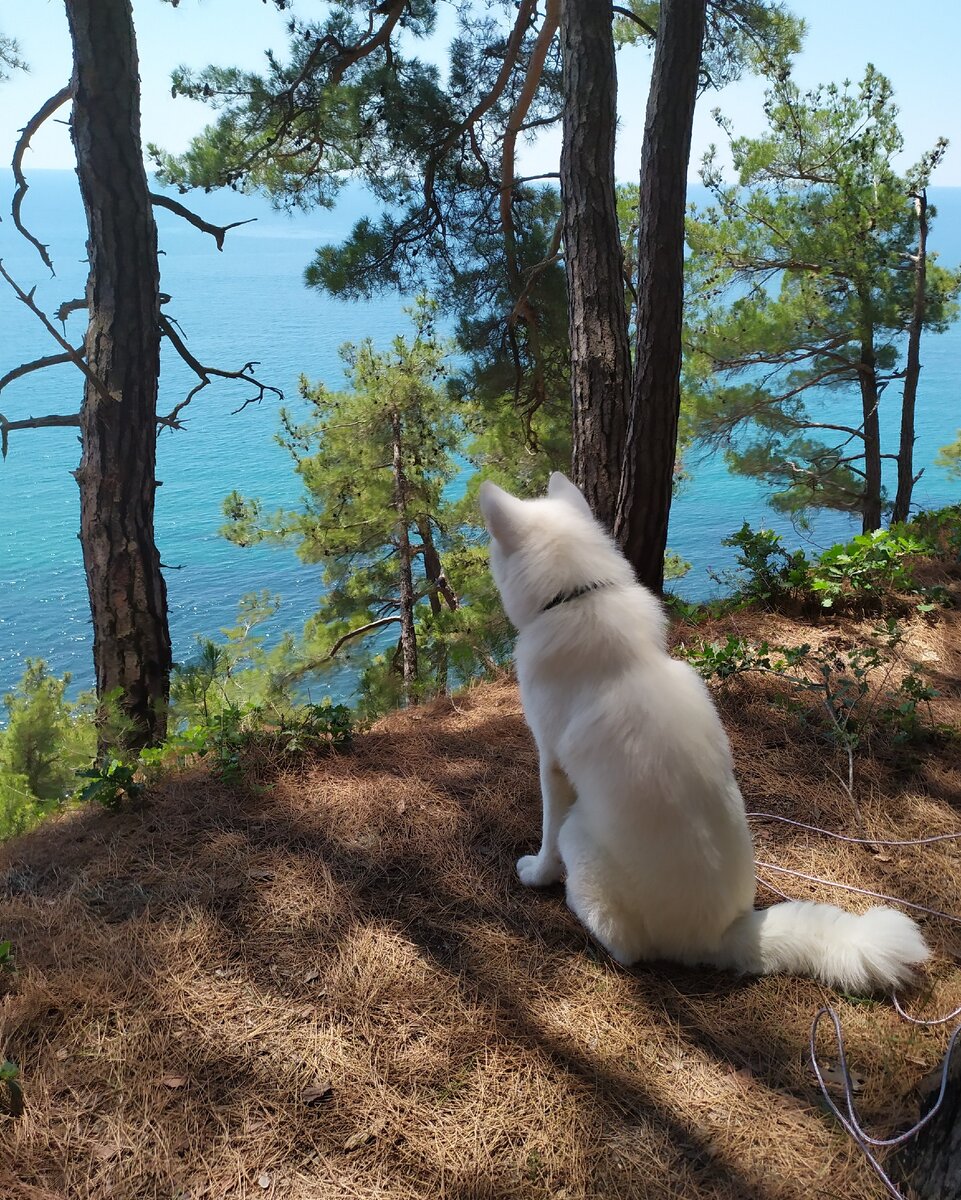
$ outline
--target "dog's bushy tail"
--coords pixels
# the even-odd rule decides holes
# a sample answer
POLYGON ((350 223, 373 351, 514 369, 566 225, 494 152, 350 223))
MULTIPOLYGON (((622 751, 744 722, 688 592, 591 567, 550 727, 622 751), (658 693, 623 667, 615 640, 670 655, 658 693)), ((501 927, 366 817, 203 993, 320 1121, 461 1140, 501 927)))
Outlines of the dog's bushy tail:
POLYGON ((875 907, 862 915, 851 914, 832 905, 792 901, 761 910, 752 910, 734 921, 724 936, 715 964, 752 974, 782 973, 811 976, 842 991, 857 994, 894 990, 914 978, 910 967, 925 961, 930 953, 915 922, 899 911, 886 907, 875 907))

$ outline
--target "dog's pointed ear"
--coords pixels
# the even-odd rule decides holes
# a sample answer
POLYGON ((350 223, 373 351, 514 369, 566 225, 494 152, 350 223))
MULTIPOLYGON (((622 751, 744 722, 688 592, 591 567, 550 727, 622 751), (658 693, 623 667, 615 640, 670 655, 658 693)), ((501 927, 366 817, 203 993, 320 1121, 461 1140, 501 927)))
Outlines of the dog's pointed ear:
POLYGON ((516 548, 519 542, 525 503, 490 481, 486 480, 481 483, 478 495, 479 505, 487 528, 492 537, 508 552, 516 548))
POLYGON ((593 518, 593 514, 587 501, 579 489, 561 472, 553 472, 550 477, 547 492, 549 498, 563 501, 578 509, 588 516, 593 518))

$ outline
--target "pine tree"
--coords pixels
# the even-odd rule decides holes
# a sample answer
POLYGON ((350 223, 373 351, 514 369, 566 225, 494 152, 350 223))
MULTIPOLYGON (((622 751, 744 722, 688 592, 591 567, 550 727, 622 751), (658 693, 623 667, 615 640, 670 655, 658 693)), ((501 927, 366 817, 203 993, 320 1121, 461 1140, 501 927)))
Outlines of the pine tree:
POLYGON ((646 310, 636 329, 638 371, 632 371, 614 197, 614 10, 608 0, 523 0, 502 4, 449 0, 459 19, 444 75, 416 56, 418 39, 431 35, 440 5, 431 0, 351 0, 326 6, 316 21, 291 17, 288 60, 272 57, 262 75, 215 68, 175 75, 174 89, 220 109, 217 121, 178 159, 153 148, 163 178, 180 186, 262 188, 280 205, 330 204, 346 178, 360 179, 385 206, 379 219, 362 218, 342 244, 321 247, 307 270, 308 283, 343 297, 368 296, 379 290, 426 287, 443 296, 475 375, 468 388, 477 397, 496 379, 483 398, 490 412, 506 399, 518 413, 495 421, 502 431, 517 430, 513 457, 570 439, 576 475, 601 519, 614 527, 646 582, 659 587, 672 485, 679 389, 684 193, 694 102, 701 87, 721 83, 747 69, 767 70, 798 46, 803 25, 770 0, 670 0, 661 6, 640 0, 617 6, 617 40, 654 39, 657 45, 641 205, 638 301, 646 310), (521 138, 557 124, 564 109, 566 148, 559 173, 518 179, 516 153, 521 138), (562 178, 563 205, 544 179, 562 178))
POLYGON ((714 194, 715 206, 688 222, 691 285, 686 378, 696 433, 710 443, 724 445, 734 470, 761 478, 777 489, 772 503, 791 513, 824 506, 860 514, 865 532, 880 527, 883 512, 882 459, 899 460, 898 518, 907 516, 914 476, 910 457, 921 331, 940 332, 956 317, 961 275, 938 267, 925 250, 930 215, 925 188, 946 144, 942 142, 903 177, 890 164, 903 145, 889 81, 870 65, 858 87, 830 85, 806 94, 787 76, 770 89, 765 105, 770 130, 759 138, 737 138, 725 121, 739 182, 726 186, 709 156, 702 175, 714 194), (897 383, 902 383, 903 422, 898 452, 883 452, 879 408, 893 402, 897 383))
POLYGON ((423 690, 446 687, 447 665, 443 655, 432 652, 429 670, 423 659, 423 645, 444 614, 457 613, 461 600, 444 566, 448 554, 465 554, 467 546, 444 491, 461 469, 455 456, 464 434, 444 386, 445 348, 434 329, 436 305, 422 299, 411 309, 413 337, 396 336, 387 351, 377 351, 370 340, 341 348, 350 386, 341 392, 302 380, 301 395, 311 408, 310 420, 300 421, 283 409, 280 441, 290 454, 304 487, 304 504, 297 510, 265 513, 261 503, 233 493, 225 502, 225 537, 242 546, 262 541, 293 542, 304 562, 322 564, 325 591, 316 616, 309 622, 293 675, 302 675, 330 664, 343 648, 364 638, 371 687, 388 688, 393 677, 405 702, 413 702, 423 690), (400 627, 395 649, 376 665, 369 660, 385 643, 385 630, 400 627))

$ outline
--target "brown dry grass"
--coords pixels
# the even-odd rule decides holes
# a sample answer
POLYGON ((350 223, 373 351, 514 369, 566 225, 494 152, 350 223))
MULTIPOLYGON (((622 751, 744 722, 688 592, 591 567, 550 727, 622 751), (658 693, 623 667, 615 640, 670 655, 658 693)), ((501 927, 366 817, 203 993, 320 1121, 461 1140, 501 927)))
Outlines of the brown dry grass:
MULTIPOLYGON (((115 818, 96 812, 73 814, 0 849, 0 931, 15 942, 19 969, 0 1004, 0 1052, 19 1062, 28 1109, 19 1120, 0 1116, 0 1196, 15 1200, 245 1197, 444 1200, 711 1197, 868 1199, 882 1192, 857 1151, 821 1108, 805 1054, 811 1016, 827 1000, 841 1009, 852 1068, 865 1077, 862 1111, 882 1129, 912 1118, 915 1084, 941 1058, 947 1034, 901 1024, 887 1005, 849 1003, 809 980, 746 979, 658 964, 625 971, 597 952, 565 907, 560 887, 534 894, 516 883, 512 862, 535 843, 539 817, 535 757, 513 684, 504 680, 414 713, 392 715, 358 740, 352 753, 263 777, 249 790, 229 790, 198 770, 168 779, 145 811, 115 818)), ((765 687, 747 680, 719 693, 749 805, 851 831, 850 812, 821 745, 771 707, 765 687)), ((784 826, 759 826, 759 857, 959 912, 958 845, 897 850, 880 857, 784 826)), ((938 832, 961 825, 961 765, 956 744, 944 743, 908 769, 895 753, 859 765, 858 787, 866 822, 876 837, 938 832)), ((956 925, 925 920, 936 955, 915 1003, 931 1014, 961 1003, 961 977, 954 954, 956 925)), ((944 691, 937 718, 957 722, 959 619, 913 629, 944 691)), ((740 616, 740 632, 787 636, 780 620, 740 616)), ((779 878, 792 894, 835 900, 838 894, 779 878)), ((858 909, 870 902, 852 895, 841 902, 858 909)))

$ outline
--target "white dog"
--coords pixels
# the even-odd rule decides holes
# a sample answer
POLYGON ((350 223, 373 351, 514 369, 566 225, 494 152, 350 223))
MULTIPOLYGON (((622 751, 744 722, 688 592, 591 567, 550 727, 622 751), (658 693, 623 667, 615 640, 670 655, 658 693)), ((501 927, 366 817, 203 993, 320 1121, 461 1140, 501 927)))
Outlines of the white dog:
POLYGON ((714 965, 748 973, 805 973, 853 993, 893 988, 911 979, 910 965, 925 961, 929 953, 915 923, 900 912, 878 906, 859 917, 829 905, 790 901, 756 912, 753 849, 726 735, 704 682, 688 664, 672 659, 666 651, 666 619, 659 601, 636 581, 632 568, 595 520, 582 494, 564 475, 554 473, 545 498, 524 501, 485 481, 479 502, 491 537, 491 568, 509 618, 517 628, 516 663, 525 714, 539 750, 543 814, 541 849, 516 864, 520 880, 531 887, 551 884, 566 875, 567 903, 593 936, 622 964, 657 958, 714 965))

